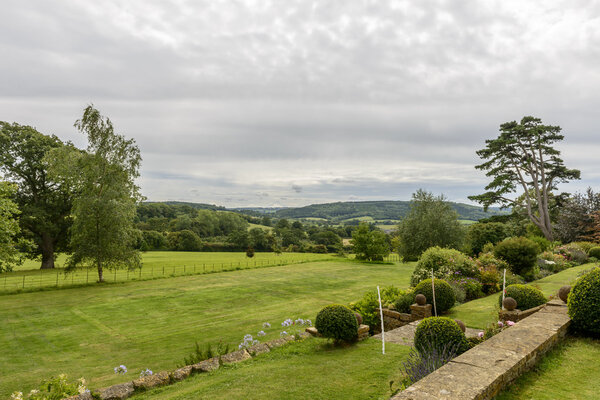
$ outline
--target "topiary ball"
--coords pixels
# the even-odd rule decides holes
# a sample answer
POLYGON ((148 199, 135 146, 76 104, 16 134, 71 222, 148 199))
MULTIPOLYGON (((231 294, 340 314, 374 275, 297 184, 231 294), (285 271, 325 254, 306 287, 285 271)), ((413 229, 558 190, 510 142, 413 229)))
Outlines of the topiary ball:
MULTIPOLYGON (((538 289, 528 285, 515 284, 507 286, 505 297, 511 297, 516 301, 519 310, 523 311, 545 304, 547 300, 543 293, 538 289)), ((502 307, 502 296, 499 296, 498 305, 502 307)))
POLYGON ((463 333, 466 332, 466 325, 461 320, 457 319, 453 320, 457 323, 463 333))
MULTIPOLYGON (((441 279, 435 279, 435 302, 438 313, 442 313, 448 310, 454 306, 456 299, 455 294, 451 286, 445 281, 441 279)), ((415 288, 414 293, 419 294, 423 294, 428 299, 430 304, 434 304, 431 279, 427 279, 420 282, 415 288)))
POLYGON ((567 303, 569 294, 571 290, 571 286, 569 285, 565 285, 560 288, 558 294, 559 298, 565 303, 567 303))
POLYGON ((337 342, 343 341, 346 342, 356 341, 358 334, 358 322, 356 317, 350 309, 342 305, 334 305, 325 306, 317 315, 315 323, 315 326, 320 334, 324 337, 333 339, 337 342))
POLYGON ((414 343, 415 347, 419 353, 424 354, 434 348, 439 351, 450 346, 455 348, 457 355, 469 349, 469 344, 464 333, 455 321, 446 317, 430 317, 424 319, 419 323, 415 332, 414 343))
POLYGON ((599 259, 600 259, 600 246, 596 246, 589 249, 588 254, 589 257, 593 257, 599 259))
POLYGON ((573 322, 573 327, 578 330, 591 334, 595 336, 600 336, 600 267, 595 269, 578 279, 572 288, 568 297, 568 313, 573 322))
POLYGON ((515 310, 517 308, 518 304, 516 300, 514 298, 510 297, 505 297, 505 298, 503 302, 503 306, 506 310, 511 311, 515 310))
POLYGON ((424 306, 426 303, 426 296, 420 293, 415 296, 416 305, 417 304, 421 306, 424 306))

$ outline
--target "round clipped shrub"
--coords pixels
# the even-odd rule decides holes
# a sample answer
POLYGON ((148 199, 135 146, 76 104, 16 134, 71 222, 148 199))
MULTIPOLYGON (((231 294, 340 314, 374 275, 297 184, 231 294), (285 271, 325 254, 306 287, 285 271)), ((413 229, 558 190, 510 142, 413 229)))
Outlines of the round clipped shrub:
POLYGON ((424 319, 419 323, 415 332, 414 343, 415 347, 420 353, 424 353, 433 347, 439 350, 450 347, 454 347, 458 355, 469 349, 469 344, 464 333, 455 321, 446 317, 430 317, 424 319))
MULTIPOLYGON (((517 309, 524 311, 546 303, 547 300, 543 293, 538 289, 528 285, 514 284, 506 287, 506 292, 505 297, 511 297, 517 302, 517 309)), ((499 306, 502 306, 502 297, 500 294, 498 302, 499 306)))
POLYGON ((599 259, 600 259, 600 246, 595 246, 597 247, 592 247, 589 251, 589 257, 593 257, 599 259))
POLYGON ((578 279, 572 288, 568 297, 568 313, 572 320, 574 328, 579 330, 596 336, 600 336, 600 267, 595 269, 578 279))
POLYGON ((515 238, 508 238, 497 244, 494 249, 494 255, 499 258, 507 262, 511 271, 515 274, 520 275, 527 278, 531 278, 533 273, 533 269, 537 261, 537 255, 541 252, 538 244, 524 237, 517 237, 515 238))
POLYGON ((358 322, 353 311, 342 305, 334 305, 325 306, 317 315, 315 323, 315 326, 319 333, 324 337, 333 339, 337 342, 343 341, 346 342, 350 342, 357 339, 358 331, 358 322))
POLYGON ((462 277, 479 277, 479 271, 471 258, 457 250, 441 248, 436 246, 430 248, 423 253, 420 258, 411 277, 411 285, 414 286, 421 281, 431 277, 431 272, 433 269, 435 277, 444 279, 458 271, 462 277))
MULTIPOLYGON (((438 313, 442 313, 453 307, 456 301, 454 291, 448 282, 441 279, 435 279, 435 299, 437 311, 438 313)), ((425 279, 416 286, 414 290, 414 294, 422 294, 427 298, 428 303, 433 304, 433 292, 431 279, 425 279)))

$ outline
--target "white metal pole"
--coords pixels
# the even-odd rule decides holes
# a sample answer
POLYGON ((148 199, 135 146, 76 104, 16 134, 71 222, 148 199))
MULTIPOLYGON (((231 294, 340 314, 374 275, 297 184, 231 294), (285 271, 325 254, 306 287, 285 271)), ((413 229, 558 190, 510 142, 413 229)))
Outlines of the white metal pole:
POLYGON ((504 269, 503 278, 502 298, 502 310, 504 310, 504 306, 505 292, 506 286, 505 288, 506 280, 506 269, 504 269))
POLYGON ((437 314, 436 301, 435 294, 434 277, 434 273, 433 268, 431 272, 432 274, 432 288, 433 298, 434 314, 437 318, 437 314))
POLYGON ((385 342, 384 323, 383 316, 382 305, 379 286, 377 286, 377 288, 379 304, 381 324, 382 342, 382 354, 385 354, 385 342))

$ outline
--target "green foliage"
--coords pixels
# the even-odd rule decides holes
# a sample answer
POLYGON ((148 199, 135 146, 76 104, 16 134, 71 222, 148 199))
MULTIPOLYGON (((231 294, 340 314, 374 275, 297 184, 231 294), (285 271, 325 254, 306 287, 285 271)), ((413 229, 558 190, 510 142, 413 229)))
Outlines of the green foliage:
POLYGON ((0 272, 12 270, 13 265, 18 262, 17 240, 16 238, 20 231, 16 216, 20 213, 17 206, 12 200, 17 189, 16 185, 11 184, 7 182, 0 181, 0 272))
POLYGON ((485 294, 492 294, 501 290, 501 274, 504 269, 508 269, 508 265, 505 261, 495 257, 492 253, 482 253, 475 262, 480 272, 480 276, 479 279, 483 285, 482 289, 485 294))
POLYGON ((142 244, 140 245, 145 246, 144 251, 159 250, 166 250, 168 247, 167 237, 161 232, 150 230, 148 231, 142 231, 142 244))
POLYGON ((598 247, 598 244, 593 242, 585 241, 578 241, 576 242, 571 242, 570 245, 574 245, 578 247, 582 250, 587 254, 591 256, 589 253, 592 248, 597 247, 598 247))
POLYGON ((589 257, 593 257, 597 259, 600 259, 600 246, 598 246, 590 248, 589 253, 589 257))
POLYGON ((435 278, 446 278, 453 275, 458 271, 462 277, 477 277, 479 274, 474 261, 469 257, 457 250, 441 248, 436 246, 430 248, 423 253, 416 266, 411 277, 411 285, 414 286, 419 282, 430 277, 433 269, 435 278))
MULTIPOLYGON (((364 294, 364 296, 359 300, 349 304, 349 308, 354 311, 359 313, 363 318, 363 323, 370 326, 371 333, 380 323, 379 304, 378 295, 376 290, 370 290, 364 294)), ((388 307, 396 302, 397 299, 404 295, 404 292, 393 286, 380 288, 381 299, 383 307, 388 307)))
POLYGON ((551 242, 547 239, 541 236, 529 236, 528 239, 529 239, 537 244, 540 249, 541 252, 545 251, 551 248, 553 244, 553 242, 551 242))
POLYGON ((554 253, 564 256, 567 261, 570 261, 577 265, 583 264, 588 260, 588 256, 584 250, 580 246, 575 243, 571 243, 566 245, 557 247, 554 249, 554 253))
MULTIPOLYGON (((516 284, 512 284, 506 287, 506 292, 505 297, 511 297, 517 301, 517 309, 523 311, 545 304, 547 300, 543 293, 538 289, 530 285, 516 284)), ((502 295, 499 296, 498 304, 501 308, 502 304, 502 295)))
POLYGON ((553 241, 553 230, 550 219, 549 200, 551 193, 559 183, 580 178, 580 171, 565 168, 559 152, 552 145, 564 139, 559 126, 543 125, 541 120, 527 115, 518 123, 514 121, 505 123, 500 126, 500 137, 486 141, 486 148, 477 151, 477 155, 485 161, 475 169, 484 170, 491 181, 486 187, 487 192, 469 198, 482 204, 485 208, 498 203, 502 208, 515 206, 516 202, 511 195, 519 188, 524 187, 523 199, 529 219, 539 228, 548 240, 553 241))
POLYGON ((382 261, 390 252, 387 235, 383 232, 378 230, 370 230, 369 225, 361 223, 357 229, 352 234, 352 247, 357 259, 371 261, 382 261))
POLYGON ((461 354, 469 349, 469 344, 465 335, 455 321, 446 317, 429 317, 420 322, 415 332, 414 344, 416 349, 420 352, 426 351, 432 345, 438 349, 441 349, 448 346, 457 346, 457 354, 461 354))
POLYGON ((250 258, 254 257, 255 252, 253 248, 252 247, 248 247, 246 251, 246 255, 249 259, 250 258))
POLYGON ((497 244, 494 249, 494 255, 499 258, 507 262, 511 271, 526 278, 532 278, 533 270, 537 260, 537 256, 540 252, 539 246, 534 242, 524 237, 518 237, 516 238, 508 238, 497 244))
POLYGON ((493 245, 508 237, 508 230, 506 224, 498 222, 490 222, 488 223, 479 223, 469 226, 467 233, 467 242, 473 255, 477 255, 483 251, 485 245, 489 243, 493 245))
POLYGON ((201 240, 193 231, 189 230, 183 230, 176 232, 171 232, 167 235, 167 239, 168 245, 170 250, 181 251, 200 251, 202 248, 202 244, 201 240))
MULTIPOLYGON (((455 285, 464 291, 465 295, 464 301, 470 301, 484 296, 483 287, 482 282, 475 278, 466 277, 462 277, 458 274, 450 277, 448 283, 453 286, 455 285)), ((463 301, 458 301, 462 303, 463 301)))
POLYGON ((73 191, 70 185, 54 180, 48 173, 48 168, 44 159, 49 152, 55 149, 72 148, 70 144, 65 144, 57 137, 44 135, 32 127, 0 122, 0 169, 7 179, 19 186, 14 198, 22 213, 19 219, 22 235, 33 242, 33 246, 28 246, 25 252, 28 257, 34 259, 41 257, 42 268, 54 268, 55 252, 67 250, 68 238, 68 230, 71 224, 70 212, 72 207, 73 191))
POLYGON ((215 346, 211 343, 207 343, 201 346, 196 341, 194 351, 184 358, 183 363, 177 365, 177 368, 181 368, 185 366, 192 365, 211 358, 221 356, 230 352, 230 348, 229 344, 225 344, 222 342, 218 342, 215 346))
POLYGON ((401 257, 408 261, 415 260, 428 248, 435 246, 459 248, 464 240, 464 229, 458 220, 458 215, 445 200, 443 195, 435 197, 432 193, 419 189, 412 197, 409 213, 402 220, 398 226, 399 243, 398 252, 401 257))
POLYGON ((553 264, 549 264, 551 263, 546 264, 541 267, 554 273, 559 272, 573 265, 568 260, 564 255, 554 253, 550 251, 545 251, 538 256, 538 259, 552 262, 553 264))
POLYGON ((415 295, 413 291, 409 290, 399 296, 394 303, 395 310, 402 313, 411 313, 410 306, 415 303, 415 295))
POLYGON ((573 322, 574 328, 600 338, 600 268, 595 268, 577 280, 570 292, 568 299, 568 312, 573 322))
MULTIPOLYGON (((435 287, 435 296, 436 306, 438 314, 443 313, 447 311, 454 306, 456 299, 453 289, 445 280, 439 279, 435 279, 434 285, 435 287)), ((425 295, 428 304, 433 304, 433 292, 431 279, 425 279, 418 284, 413 291, 414 295, 421 294, 425 295)))
POLYGON ((325 307, 317 314, 315 325, 320 334, 327 338, 334 339, 335 342, 351 342, 356 340, 358 335, 358 323, 355 315, 347 306, 333 304, 325 307))
POLYGON ((109 119, 101 116, 98 110, 89 105, 84 111, 83 118, 74 124, 81 132, 87 135, 88 145, 86 152, 65 148, 53 149, 47 156, 51 175, 55 179, 73 187, 78 194, 73 203, 72 213, 74 221, 71 230, 71 241, 72 255, 68 258, 67 267, 72 269, 82 265, 94 265, 98 271, 98 281, 103 282, 103 268, 134 268, 140 265, 140 254, 134 247, 136 232, 133 224, 136 213, 136 204, 141 198, 135 180, 138 176, 141 159, 140 152, 133 139, 127 140, 123 136, 115 134, 113 126, 109 119))
POLYGON ((26 396, 21 392, 14 392, 11 397, 11 399, 20 400, 61 400, 72 396, 81 394, 88 391, 84 377, 70 383, 66 374, 61 374, 57 377, 53 377, 44 381, 39 385, 39 389, 32 389, 26 396))

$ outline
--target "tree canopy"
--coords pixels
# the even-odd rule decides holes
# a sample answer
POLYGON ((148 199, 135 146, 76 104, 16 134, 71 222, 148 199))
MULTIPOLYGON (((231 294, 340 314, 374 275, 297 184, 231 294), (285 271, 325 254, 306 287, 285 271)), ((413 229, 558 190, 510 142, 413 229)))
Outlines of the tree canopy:
POLYGON ((371 261, 382 261, 390 252, 390 248, 386 234, 379 230, 371 230, 369 225, 361 223, 357 229, 352 234, 352 247, 357 259, 371 261))
POLYGON ((0 122, 0 169, 5 173, 5 177, 19 186, 14 198, 22 212, 19 222, 23 235, 34 242, 35 246, 29 246, 27 254, 31 259, 41 256, 41 268, 54 268, 55 252, 66 249, 68 231, 71 222, 70 217, 72 202, 72 190, 68 185, 55 181, 48 176, 47 166, 44 162, 44 157, 53 149, 71 146, 62 142, 58 137, 45 135, 30 126, 0 122))
POLYGON ((515 121, 505 123, 500 126, 500 134, 496 139, 486 140, 486 148, 477 151, 477 156, 486 161, 475 168, 486 171, 486 176, 491 177, 491 182, 485 187, 486 193, 468 197, 482 204, 485 209, 494 204, 509 208, 515 204, 515 200, 512 196, 520 190, 524 196, 525 205, 529 219, 539 228, 548 240, 553 240, 554 236, 549 211, 549 196, 559 183, 580 178, 580 171, 566 168, 558 150, 552 145, 564 139, 559 126, 544 125, 540 119, 526 115, 519 123, 515 121))
POLYGON ((91 105, 84 109, 83 117, 74 124, 88 138, 88 146, 84 152, 65 148, 54 149, 48 158, 52 174, 63 181, 72 184, 76 189, 78 194, 73 203, 73 225, 71 231, 71 243, 72 253, 67 262, 67 268, 75 268, 81 265, 94 265, 98 271, 98 280, 103 282, 103 268, 132 268, 140 266, 140 256, 134 245, 137 237, 133 222, 136 215, 136 204, 142 199, 134 179, 139 176, 141 157, 134 140, 115 133, 112 122, 91 105))
POLYGON ((12 269, 12 264, 16 263, 18 259, 18 253, 16 247, 17 242, 16 238, 19 232, 19 226, 16 217, 19 213, 16 203, 11 200, 17 190, 16 185, 5 182, 0 180, 0 272, 6 271, 12 269))

